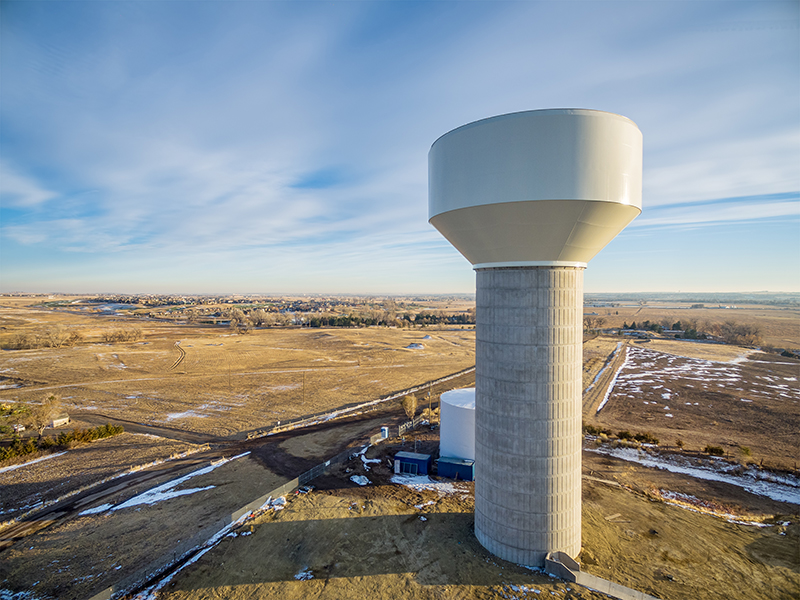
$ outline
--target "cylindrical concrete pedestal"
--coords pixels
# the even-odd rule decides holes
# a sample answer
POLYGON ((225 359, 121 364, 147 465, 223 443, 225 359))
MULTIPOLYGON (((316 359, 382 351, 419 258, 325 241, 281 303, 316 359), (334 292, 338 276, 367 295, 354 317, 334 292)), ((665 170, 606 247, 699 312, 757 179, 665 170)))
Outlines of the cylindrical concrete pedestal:
POLYGON ((583 269, 568 267, 477 268, 476 387, 476 445, 475 534, 483 546, 501 558, 519 564, 542 567, 547 552, 562 551, 575 558, 581 549, 581 396, 583 269))

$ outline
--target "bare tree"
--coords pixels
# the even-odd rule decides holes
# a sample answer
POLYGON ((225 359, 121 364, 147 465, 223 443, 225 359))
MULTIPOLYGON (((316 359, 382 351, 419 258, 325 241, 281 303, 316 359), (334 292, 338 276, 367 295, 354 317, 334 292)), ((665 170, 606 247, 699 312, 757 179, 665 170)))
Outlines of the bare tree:
POLYGON ((736 345, 749 345, 753 346, 758 345, 762 342, 760 330, 758 326, 746 323, 736 323, 732 321, 726 321, 721 327, 721 334, 725 343, 736 345))
POLYGON ((268 314, 265 310, 260 308, 250 313, 249 317, 251 322, 253 326, 258 327, 262 327, 268 324, 268 314))
POLYGON ((62 325, 57 325, 47 329, 45 333, 45 337, 47 341, 47 345, 50 347, 59 348, 66 344, 69 339, 70 335, 69 331, 62 325))
POLYGON ((596 316, 584 316, 584 330, 587 331, 595 330, 601 328, 605 322, 605 318, 596 316))
POLYGON ((24 424, 29 427, 36 430, 40 439, 44 431, 52 421, 53 419, 61 409, 61 401, 59 397, 51 393, 41 404, 30 404, 26 407, 27 411, 23 420, 24 424))
POLYGON ((417 406, 417 398, 413 395, 407 395, 402 398, 401 405, 404 410, 406 415, 409 419, 413 418, 416 412, 417 406))

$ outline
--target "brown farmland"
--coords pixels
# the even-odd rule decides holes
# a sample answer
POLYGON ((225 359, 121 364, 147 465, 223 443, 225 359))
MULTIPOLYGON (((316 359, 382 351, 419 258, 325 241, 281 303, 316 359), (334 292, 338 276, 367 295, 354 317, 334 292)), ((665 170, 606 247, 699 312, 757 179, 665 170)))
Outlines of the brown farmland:
POLYGON ((339 329, 265 329, 238 336, 225 327, 183 326, 135 319, 123 320, 93 315, 75 315, 52 310, 17 306, 1 310, 5 342, 18 330, 41 330, 58 325, 82 331, 86 341, 73 347, 7 351, 0 354, 0 401, 38 402, 49 393, 59 394, 69 413, 97 414, 114 419, 167 427, 222 438, 266 428, 285 421, 375 399, 464 369, 474 364, 474 331, 466 329, 424 328, 400 330, 384 328, 339 329), (108 343, 96 341, 105 330, 140 327, 143 335, 140 341, 108 343))

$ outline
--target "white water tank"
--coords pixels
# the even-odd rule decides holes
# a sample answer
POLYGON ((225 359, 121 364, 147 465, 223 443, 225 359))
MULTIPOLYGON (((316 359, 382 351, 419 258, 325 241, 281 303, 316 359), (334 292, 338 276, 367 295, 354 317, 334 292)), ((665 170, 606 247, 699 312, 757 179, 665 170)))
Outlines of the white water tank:
POLYGON ((471 460, 475 460, 475 388, 465 388, 446 392, 441 395, 440 410, 440 457, 457 458, 471 460))
MULTIPOLYGON (((475 531, 478 541, 493 554, 513 563, 543 567, 548 553, 558 551, 575 558, 581 550, 581 391, 583 272, 590 260, 642 211, 642 135, 634 122, 620 115, 585 109, 551 109, 502 115, 464 125, 436 139, 429 152, 429 220, 472 264, 476 272, 476 355, 475 429, 469 429, 469 443, 475 446, 475 531)), ((447 403, 442 401, 442 454, 456 451, 444 448, 447 403)))

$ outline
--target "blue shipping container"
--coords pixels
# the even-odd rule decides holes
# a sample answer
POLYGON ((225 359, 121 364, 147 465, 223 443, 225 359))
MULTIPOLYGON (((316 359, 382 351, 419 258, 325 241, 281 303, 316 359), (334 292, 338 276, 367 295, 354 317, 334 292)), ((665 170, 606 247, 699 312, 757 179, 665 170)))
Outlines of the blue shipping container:
POLYGON ((470 460, 450 457, 443 457, 438 460, 438 475, 442 477, 467 481, 474 481, 474 460, 470 460))
POLYGON ((425 454, 421 454, 412 452, 400 451, 395 456, 395 465, 394 472, 398 474, 422 475, 426 475, 431 471, 432 459, 431 455, 425 454))

